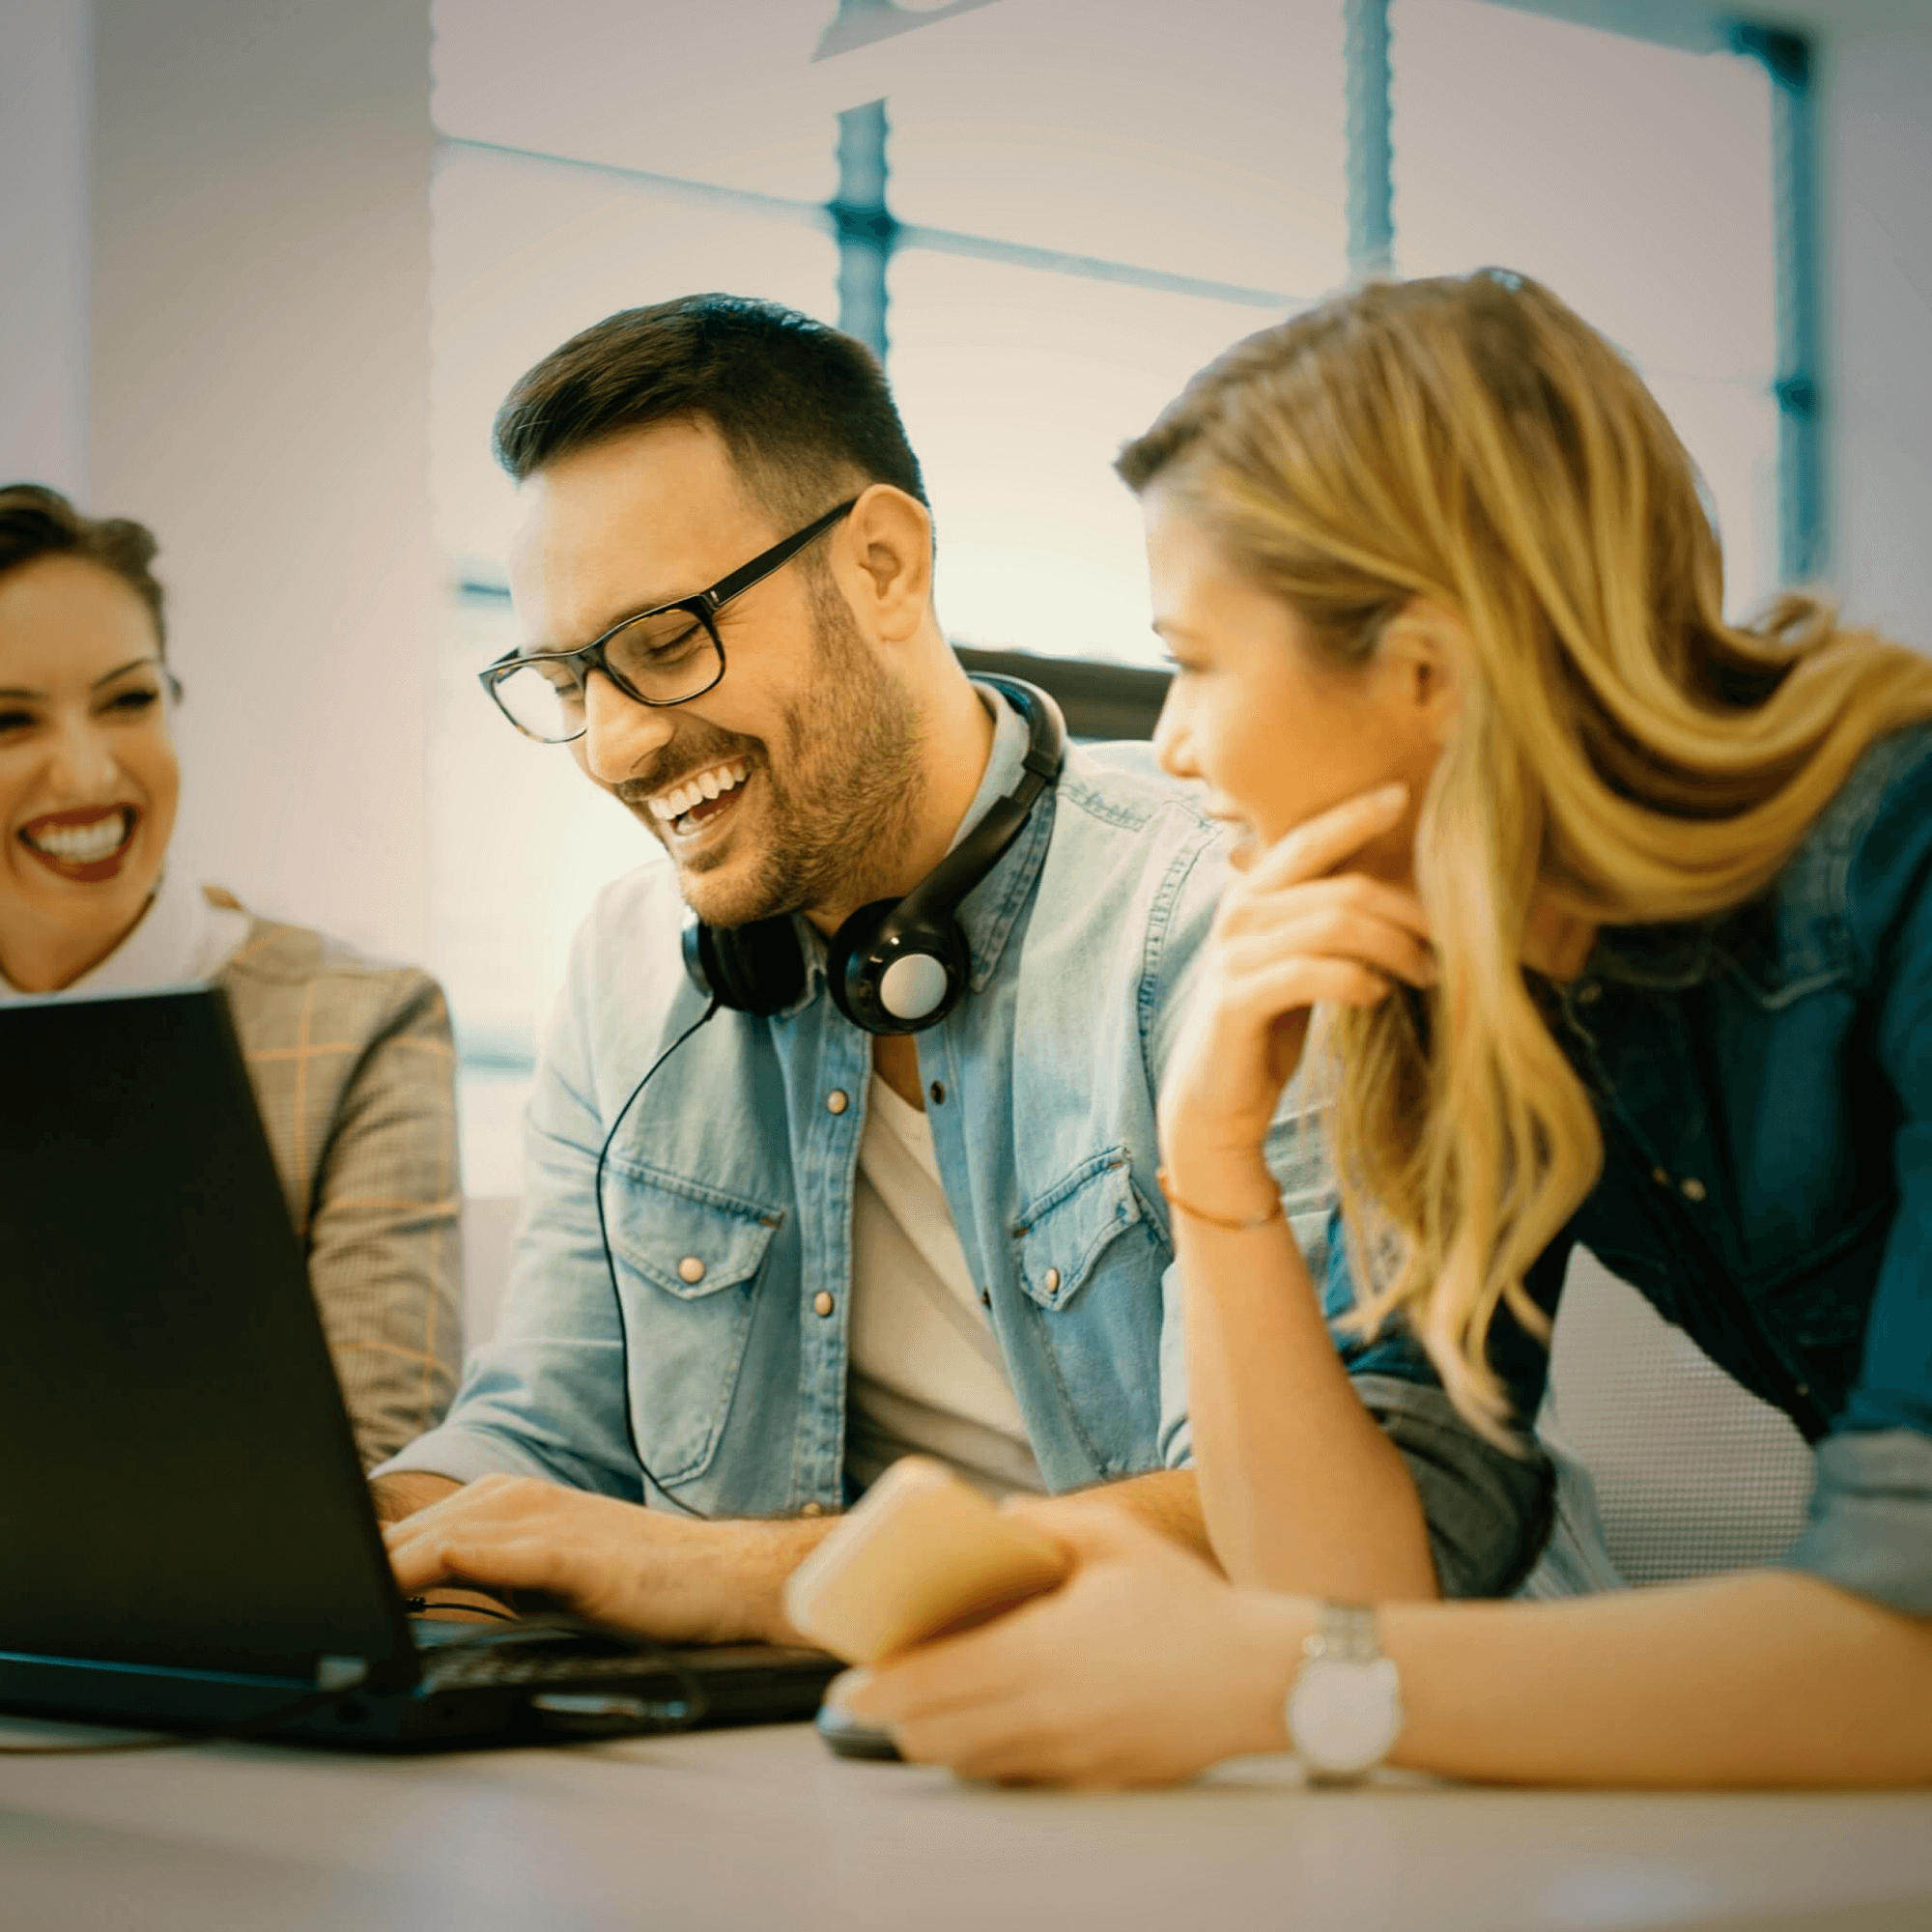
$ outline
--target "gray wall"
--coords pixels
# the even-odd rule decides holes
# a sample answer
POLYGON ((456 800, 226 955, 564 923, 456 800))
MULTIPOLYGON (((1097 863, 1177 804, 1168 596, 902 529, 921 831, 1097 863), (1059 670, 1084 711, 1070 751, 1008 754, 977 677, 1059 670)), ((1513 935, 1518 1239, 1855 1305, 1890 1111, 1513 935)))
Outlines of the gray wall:
POLYGON ((1814 8, 1822 42, 1824 264, 1830 496, 1836 579, 1850 615, 1876 624, 1923 648, 1932 644, 1932 7, 1923 0, 1835 0, 1814 8))
POLYGON ((32 478, 73 492, 87 481, 90 20, 87 0, 7 0, 0 7, 0 482, 32 478))
POLYGON ((95 0, 90 494, 94 503, 152 519, 162 536, 181 673, 189 691, 182 730, 187 785, 185 856, 256 905, 298 915, 384 950, 420 956, 427 947, 430 878, 427 740, 439 610, 426 517, 430 166, 428 9, 396 1, 95 0))

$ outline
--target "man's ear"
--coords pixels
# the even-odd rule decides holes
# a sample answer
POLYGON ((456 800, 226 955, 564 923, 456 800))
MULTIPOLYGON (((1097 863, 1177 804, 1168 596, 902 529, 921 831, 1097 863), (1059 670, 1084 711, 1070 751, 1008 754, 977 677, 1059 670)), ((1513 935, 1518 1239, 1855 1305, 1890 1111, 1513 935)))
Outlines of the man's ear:
POLYGON ((842 529, 838 573, 861 626, 883 641, 898 642, 914 635, 927 616, 931 602, 932 537, 930 514, 916 498, 891 485, 874 484, 864 491, 842 529))
POLYGON ((1463 620, 1442 605, 1415 598, 1385 628, 1378 651, 1378 668, 1384 695, 1407 715, 1423 736, 1439 750, 1448 743, 1460 722, 1463 695, 1471 661, 1469 641, 1463 620))

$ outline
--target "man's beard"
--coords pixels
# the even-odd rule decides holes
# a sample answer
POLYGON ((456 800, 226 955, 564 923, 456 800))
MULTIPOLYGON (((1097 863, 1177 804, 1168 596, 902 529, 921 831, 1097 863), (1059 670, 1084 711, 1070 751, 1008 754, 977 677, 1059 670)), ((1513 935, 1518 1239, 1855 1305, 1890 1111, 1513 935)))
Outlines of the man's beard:
POLYGON ((926 785, 920 759, 923 736, 914 704, 867 653, 847 607, 830 582, 813 584, 814 675, 804 696, 781 706, 781 743, 767 747, 756 772, 764 793, 761 849, 747 869, 719 866, 734 875, 712 880, 704 853, 680 873, 685 899, 707 924, 732 927, 781 914, 831 905, 853 907, 887 895, 915 827, 926 785))

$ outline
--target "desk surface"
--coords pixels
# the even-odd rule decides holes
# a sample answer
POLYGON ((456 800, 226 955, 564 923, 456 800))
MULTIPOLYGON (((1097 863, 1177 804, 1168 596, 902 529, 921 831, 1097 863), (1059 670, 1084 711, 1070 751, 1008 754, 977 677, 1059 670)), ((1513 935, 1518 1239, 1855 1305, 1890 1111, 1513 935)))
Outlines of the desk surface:
MULTIPOLYGON (((1097 1797, 971 1787, 923 1769, 834 1760, 804 1726, 554 1748, 385 1760, 242 1746, 98 1758, 0 1758, 0 1927, 6 1932, 498 1932, 682 1931, 1025 1932, 1035 1926, 1113 1932, 1342 1928, 1349 1932, 1618 1932, 1696 1927, 1708 1932, 1927 1932, 1932 1926, 1932 1796, 1590 1796, 1487 1791, 1397 1780, 1359 1792, 1307 1792, 1276 1762, 1243 1762, 1179 1793, 1097 1797)), ((82 1735, 0 1720, 0 1741, 82 1735)))

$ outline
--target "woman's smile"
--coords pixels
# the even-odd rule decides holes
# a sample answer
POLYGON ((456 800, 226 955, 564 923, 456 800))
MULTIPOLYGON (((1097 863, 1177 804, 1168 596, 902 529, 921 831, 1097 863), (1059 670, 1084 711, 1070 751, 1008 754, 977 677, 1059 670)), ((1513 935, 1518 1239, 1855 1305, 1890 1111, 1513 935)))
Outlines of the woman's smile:
POLYGON ((117 877, 131 851, 141 817, 140 810, 129 803, 60 810, 38 815, 22 826, 17 835, 20 844, 57 877, 82 884, 99 884, 117 877))
POLYGON ((171 686, 155 614, 137 589, 106 565, 71 554, 42 555, 0 575, 0 978, 19 991, 57 991, 111 952, 141 920, 159 881, 177 812, 181 776, 170 730, 171 686))

